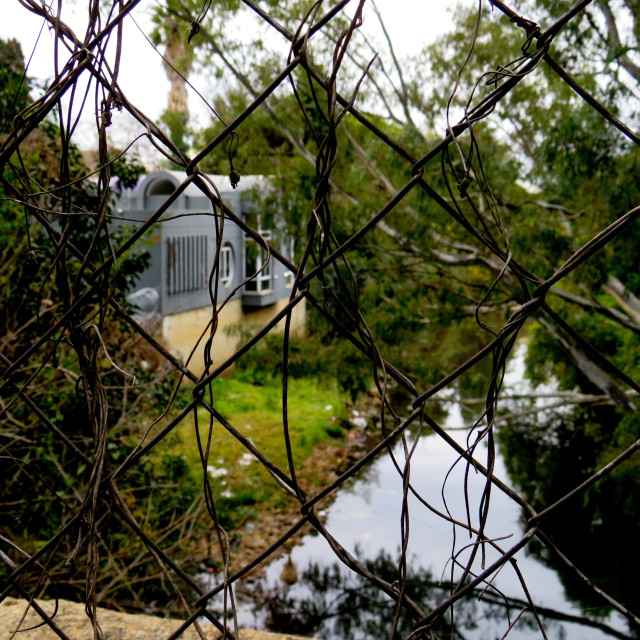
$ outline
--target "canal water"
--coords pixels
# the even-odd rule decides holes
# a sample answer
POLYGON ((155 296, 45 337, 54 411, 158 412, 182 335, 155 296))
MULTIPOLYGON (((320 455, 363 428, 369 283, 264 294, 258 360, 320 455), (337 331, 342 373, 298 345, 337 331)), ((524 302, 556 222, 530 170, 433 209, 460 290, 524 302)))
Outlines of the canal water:
MULTIPOLYGON (((315 532, 305 534, 287 555, 272 562, 259 580, 237 586, 237 613, 240 626, 311 636, 328 640, 340 639, 369 640, 388 637, 395 608, 391 600, 340 564, 325 539, 315 532)), ((388 453, 384 453, 368 468, 341 490, 324 514, 326 527, 343 547, 391 583, 395 579, 401 541, 400 516, 403 483, 388 453)), ((460 576, 459 569, 451 573, 453 548, 463 565, 469 554, 469 537, 461 528, 454 532, 451 524, 436 516, 412 497, 409 501, 410 525, 407 571, 410 594, 425 611, 446 599, 449 580, 460 576)), ((516 640, 544 637, 528 612, 517 618, 524 607, 516 603, 526 598, 515 571, 509 564, 501 570, 481 600, 476 597, 460 602, 438 636, 475 640, 502 639, 515 621, 507 637, 516 640), (513 600, 508 617, 500 593, 513 600), (446 624, 455 627, 455 633, 446 632, 446 624)), ((614 637, 630 637, 626 621, 615 612, 595 618, 594 612, 567 598, 559 576, 524 549, 515 558, 535 604, 553 612, 542 616, 548 638, 598 640, 614 637), (594 620, 600 629, 586 623, 594 620)), ((466 522, 465 493, 465 465, 458 461, 455 452, 437 435, 421 435, 411 459, 411 482, 421 496, 439 511, 448 510, 455 519, 466 522)), ((524 532, 520 508, 501 492, 493 488, 486 532, 506 550, 517 542, 524 532)), ((510 393, 525 393, 529 389, 523 380, 524 352, 520 347, 507 371, 504 387, 510 393)), ((484 477, 472 470, 467 479, 472 521, 476 524, 484 477)), ((451 402, 446 424, 451 427, 464 424, 459 406, 451 402)), ((495 475, 510 485, 503 459, 498 456, 495 475)), ((403 617, 397 637, 406 637, 411 628, 411 621, 403 617)), ((452 429, 451 436, 464 446, 468 432, 452 429)), ((394 450, 400 465, 405 461, 401 443, 394 450)), ((481 571, 481 558, 479 553, 473 571, 481 571)), ((486 567, 498 556, 486 556, 486 567)))

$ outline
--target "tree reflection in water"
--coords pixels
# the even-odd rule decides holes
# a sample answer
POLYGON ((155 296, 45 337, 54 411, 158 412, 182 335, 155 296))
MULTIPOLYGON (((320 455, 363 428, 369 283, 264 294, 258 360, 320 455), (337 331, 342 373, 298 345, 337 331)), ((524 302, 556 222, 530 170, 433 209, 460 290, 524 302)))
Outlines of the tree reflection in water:
MULTIPOLYGON (((239 590, 237 594, 241 600, 248 603, 261 619, 262 623, 269 631, 328 639, 371 640, 387 637, 395 611, 395 602, 364 578, 347 570, 342 564, 337 562, 329 564, 311 562, 305 569, 297 568, 298 582, 292 586, 281 580, 274 584, 265 579, 258 580, 246 590, 239 590)), ((473 638, 503 637, 514 620, 519 631, 538 629, 534 618, 523 601, 505 598, 489 590, 479 599, 479 593, 456 604, 454 614, 439 619, 433 626, 434 638, 456 638, 462 640, 473 638)), ((451 583, 436 581, 430 571, 420 568, 414 558, 408 564, 407 594, 427 612, 448 597, 451 590, 451 583)), ((579 618, 548 609, 540 609, 539 613, 543 619, 548 637, 561 639, 567 637, 562 621, 598 628, 611 637, 622 638, 628 637, 597 621, 579 618)), ((382 550, 375 558, 364 562, 369 570, 390 583, 397 577, 397 562, 389 552, 382 550)), ((401 618, 395 638, 404 638, 412 631, 413 622, 407 615, 401 618)))
MULTIPOLYGON (((382 637, 393 619, 396 603, 364 578, 347 570, 342 564, 337 562, 330 564, 311 563, 301 571, 298 567, 299 580, 294 590, 281 581, 275 584, 269 584, 265 581, 257 581, 243 595, 251 599, 254 607, 265 614, 264 624, 271 631, 301 635, 316 635, 322 638, 347 638, 358 640, 382 637)), ((407 584, 407 591, 413 599, 424 604, 437 602, 438 595, 442 596, 447 589, 447 585, 437 586, 430 572, 423 569, 413 569, 407 584)), ((440 620, 434 631, 450 638, 451 628, 455 629, 454 637, 464 638, 464 634, 458 631, 475 627, 476 603, 469 601, 457 610, 453 627, 450 620, 440 620)), ((397 578, 397 563, 390 554, 382 550, 376 558, 365 562, 368 569, 385 580, 392 582, 397 578)), ((399 626, 398 637, 404 637, 411 631, 412 621, 405 617, 399 626)))
MULTIPOLYGON (((499 429, 498 437, 502 455, 511 480, 521 492, 524 498, 538 510, 552 504, 617 455, 627 444, 627 440, 638 437, 637 415, 623 415, 611 406, 590 406, 550 416, 544 412, 510 422, 499 429)), ((640 614, 640 591, 637 580, 640 561, 640 460, 632 458, 551 514, 542 523, 542 529, 549 538, 582 572, 636 615, 640 614)), ((554 553, 534 539, 526 550, 558 572, 568 598, 593 614, 604 616, 610 612, 610 607, 554 553)), ((631 628, 632 637, 640 637, 639 629, 631 628)))

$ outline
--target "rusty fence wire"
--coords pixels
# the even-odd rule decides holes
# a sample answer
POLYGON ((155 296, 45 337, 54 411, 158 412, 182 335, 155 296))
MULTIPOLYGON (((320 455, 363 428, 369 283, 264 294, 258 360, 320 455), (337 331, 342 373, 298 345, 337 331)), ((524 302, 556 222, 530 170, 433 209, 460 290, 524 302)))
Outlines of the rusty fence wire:
MULTIPOLYGON (((576 576, 630 622, 640 624, 639 618, 594 584, 571 563, 571 550, 557 549, 545 534, 545 520, 640 449, 640 440, 545 509, 536 511, 519 493, 494 475, 495 445, 493 432, 506 364, 522 328, 534 318, 546 322, 564 341, 575 344, 614 379, 631 391, 640 392, 638 384, 604 357, 548 301, 549 291, 636 222, 640 208, 625 213, 582 245, 551 277, 541 278, 527 270, 512 253, 498 217, 494 221, 502 236, 489 233, 483 215, 491 216, 492 196, 475 152, 475 131, 517 85, 548 67, 602 116, 602 127, 614 127, 637 144, 637 137, 553 59, 556 37, 581 16, 591 0, 579 0, 552 24, 537 24, 499 0, 490 2, 494 15, 505 15, 522 39, 522 56, 513 63, 495 57, 493 75, 483 79, 492 89, 477 99, 472 93, 461 120, 448 123, 444 137, 435 143, 416 137, 417 157, 358 107, 358 91, 376 61, 361 65, 361 76, 344 80, 340 69, 350 59, 366 0, 343 0, 328 7, 321 0, 312 4, 294 34, 254 0, 242 0, 289 47, 275 76, 251 94, 250 104, 192 157, 171 141, 162 124, 151 120, 123 94, 117 81, 120 68, 137 63, 121 55, 123 25, 139 10, 140 0, 90 1, 86 33, 78 33, 58 18, 57 3, 19 2, 40 18, 67 60, 29 106, 3 128, 0 152, 6 198, 23 209, 26 222, 17 233, 16 251, 26 263, 37 262, 44 241, 52 256, 44 288, 36 278, 26 289, 33 301, 33 317, 26 324, 40 333, 17 349, 5 338, 1 360, 3 440, 0 444, 2 462, 14 475, 32 478, 34 495, 3 497, 33 505, 40 501, 61 503, 58 526, 42 532, 36 550, 23 550, 10 529, 0 535, 0 559, 4 565, 2 597, 21 597, 61 639, 72 640, 33 598, 73 575, 83 576, 86 607, 97 637, 101 637, 97 582, 105 570, 126 583, 127 572, 102 530, 114 520, 123 539, 137 538, 140 557, 155 564, 184 619, 166 639, 175 640, 189 628, 206 638, 208 621, 232 639, 238 631, 232 617, 235 587, 252 568, 264 563, 306 525, 317 529, 339 561, 398 604, 381 635, 394 637, 401 616, 413 620, 409 639, 436 637, 437 622, 488 586, 503 567, 515 572, 522 586, 522 607, 533 612, 542 638, 547 634, 514 557, 534 540, 558 554, 576 576), (353 293, 358 272, 349 266, 350 253, 386 224, 387 217, 416 192, 448 214, 459 238, 499 263, 499 276, 520 285, 521 301, 501 328, 488 336, 485 346, 434 385, 415 384, 381 352, 353 293), (199 505, 206 510, 224 567, 217 585, 209 590, 177 564, 164 536, 155 540, 131 509, 130 496, 120 483, 130 471, 144 468, 147 454, 183 422, 195 422, 200 455, 204 470, 215 453, 216 429, 224 429, 267 470, 288 500, 298 503, 298 514, 280 538, 240 568, 231 570, 232 545, 217 516, 215 496, 205 471, 199 505), (307 495, 298 480, 300 462, 289 434, 287 409, 289 337, 293 310, 302 304, 325 319, 369 367, 380 397, 380 431, 366 452, 321 490, 307 495), (306 244, 295 263, 257 227, 222 201, 220 185, 198 167, 216 149, 229 156, 231 181, 243 180, 232 163, 235 131, 278 91, 291 90, 299 97, 301 85, 324 115, 315 158, 315 195, 306 215, 306 244), (130 306, 119 296, 122 265, 183 193, 195 187, 211 203, 218 241, 209 278, 210 322, 203 336, 204 361, 183 363, 145 326, 134 319, 130 306), (319 506, 376 458, 393 454, 403 490, 399 528, 402 542, 396 581, 388 582, 342 546, 318 515, 319 506), (225 300, 218 285, 225 223, 233 222, 270 257, 294 274, 288 303, 272 321, 242 342, 239 350, 222 364, 214 363, 215 344, 226 337, 217 330, 225 300), (284 322, 282 435, 288 463, 284 469, 269 459, 244 430, 219 412, 211 385, 252 347, 269 335, 280 321, 284 322), (143 136, 183 176, 181 184, 136 228, 117 231, 109 224, 113 158, 107 133, 115 112, 126 112, 142 126, 143 136), (332 216, 332 174, 341 154, 337 133, 346 122, 356 123, 406 167, 406 180, 361 227, 346 237, 332 216), (411 520, 407 497, 411 494, 463 535, 471 553, 450 559, 460 570, 437 605, 428 611, 412 598, 407 579, 407 547, 411 520), (484 488, 476 509, 478 520, 460 521, 428 504, 410 482, 411 458, 416 439, 428 431, 446 442, 469 472, 484 475, 484 488), (112 375, 128 376, 127 353, 141 353, 179 380, 137 445, 124 452, 113 446, 108 425, 112 375), (484 409, 464 447, 433 417, 428 402, 485 359, 491 362, 484 409), (48 434, 46 442, 33 442, 32 447, 61 446, 69 463, 57 473, 70 490, 65 497, 39 479, 38 465, 15 448, 31 435, 10 419, 18 409, 48 434), (523 510, 529 527, 517 540, 493 540, 485 533, 493 492, 503 492, 523 510), (52 153, 55 182, 40 184, 25 168, 23 157, 34 152, 33 137, 49 121, 55 122, 57 140, 52 153), (76 175, 72 149, 80 112, 95 114, 98 168, 90 175, 76 175), (50 400, 65 389, 74 393, 85 439, 68 437, 50 400), (314 63, 313 45, 340 20, 330 57, 314 63), (388 394, 389 385, 399 386, 413 397, 409 413, 396 411, 388 394), (458 183, 447 194, 428 177, 427 169, 439 166, 458 183), (139 337, 112 355, 107 345, 133 335, 139 337), (222 593, 226 612, 219 617, 208 604, 222 593), (92 195, 92 208, 76 199, 83 184, 92 195), (61 349, 73 355, 73 364, 58 362, 61 349), (477 215, 467 216, 457 201, 467 201, 477 215), (391 445, 404 441, 404 456, 394 455, 391 445), (488 186, 479 192, 468 189, 472 179, 488 186), (81 245, 73 240, 78 225, 85 229, 81 245), (113 318, 122 334, 103 335, 111 330, 113 318), (37 226, 40 246, 30 245, 37 226), (490 563, 477 561, 490 548, 490 563), (460 171, 459 153, 469 164, 460 171), (189 402, 178 391, 189 388, 189 402), (113 551, 110 568, 103 561, 113 551)), ((197 37, 208 3, 193 19, 189 38, 197 37)), ((308 106, 300 97, 300 117, 309 119, 308 106)), ((515 622, 505 614, 504 634, 515 622)), ((15 327, 13 338, 17 345, 22 327, 15 327)))

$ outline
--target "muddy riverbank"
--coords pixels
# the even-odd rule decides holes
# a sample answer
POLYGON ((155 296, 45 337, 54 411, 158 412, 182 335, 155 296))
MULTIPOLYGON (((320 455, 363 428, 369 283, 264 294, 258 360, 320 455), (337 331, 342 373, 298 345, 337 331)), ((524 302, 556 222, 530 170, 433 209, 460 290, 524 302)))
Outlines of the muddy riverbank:
MULTIPOLYGON (((374 396, 368 396, 365 402, 359 403, 358 408, 351 410, 351 425, 343 440, 335 443, 321 443, 317 445, 314 454, 305 460, 296 470, 300 486, 307 495, 312 496, 334 480, 347 469, 379 439, 376 424, 379 403, 374 396)), ((233 545, 230 563, 231 573, 240 569, 273 544, 300 518, 300 503, 289 495, 286 502, 282 507, 260 510, 253 519, 232 532, 233 545)), ((301 538, 298 534, 270 556, 270 561, 275 559, 290 551, 301 538)), ((332 503, 333 496, 329 496, 318 505, 316 511, 321 519, 325 516, 325 510, 332 503)), ((257 566, 249 575, 249 579, 256 578, 262 574, 264 566, 257 566)), ((307 524, 301 533, 307 533, 311 528, 307 524)), ((213 568, 208 568, 209 572, 214 573, 213 568)))

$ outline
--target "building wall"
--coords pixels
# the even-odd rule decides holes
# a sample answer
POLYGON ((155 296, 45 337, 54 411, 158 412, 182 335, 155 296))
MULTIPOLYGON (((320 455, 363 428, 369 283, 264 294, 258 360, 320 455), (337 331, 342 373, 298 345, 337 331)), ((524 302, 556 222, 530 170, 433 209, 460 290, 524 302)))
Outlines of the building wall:
MULTIPOLYGON (((211 318, 209 283, 219 238, 221 252, 217 274, 219 299, 229 298, 218 319, 218 327, 212 350, 214 366, 221 364, 236 351, 239 341, 237 328, 254 332, 269 322, 288 302, 294 275, 282 264, 272 257, 267 263, 265 251, 251 239, 247 240, 241 228, 229 219, 214 218, 212 204, 192 182, 159 218, 145 237, 144 248, 149 252, 150 264, 139 279, 138 288, 131 298, 139 294, 136 304, 145 303, 145 313, 153 312, 162 318, 161 334, 171 350, 186 363, 195 346, 188 367, 199 376, 203 370, 203 351, 207 336, 199 341, 211 318), (151 292, 155 294, 158 308, 152 308, 151 292)), ((118 202, 118 209, 127 220, 145 222, 161 207, 184 179, 184 175, 170 171, 156 171, 144 177, 136 188, 124 191, 118 202)), ((256 228, 261 226, 260 212, 255 212, 252 200, 255 189, 269 186, 262 176, 243 176, 238 189, 231 189, 226 176, 209 176, 220 188, 219 195, 225 205, 256 228)), ((284 254, 292 258, 293 250, 282 216, 275 212, 270 228, 259 230, 266 240, 284 254)), ((302 301, 292 312, 292 329, 298 333, 304 332, 306 311, 302 301)), ((281 332, 285 325, 283 320, 278 327, 281 332)))
MULTIPOLYGON (((218 329, 212 345, 212 357, 214 366, 218 366, 231 356, 241 346, 237 328, 254 332, 263 327, 280 311, 287 305, 289 299, 282 299, 267 307, 249 311, 244 308, 240 299, 231 299, 218 316, 218 329)), ((162 336, 172 351, 185 363, 211 319, 211 308, 204 307, 162 317, 162 336)), ((291 332, 299 336, 304 334, 306 322, 306 301, 302 300, 292 311, 291 332)), ((198 345, 189 363, 189 369, 197 375, 201 375, 204 369, 204 344, 208 336, 208 329, 207 334, 198 345)), ((283 318, 273 330, 280 332, 284 331, 285 320, 283 318)))

